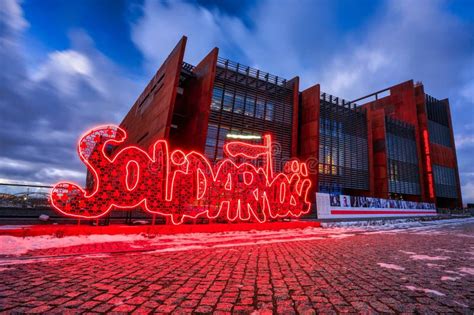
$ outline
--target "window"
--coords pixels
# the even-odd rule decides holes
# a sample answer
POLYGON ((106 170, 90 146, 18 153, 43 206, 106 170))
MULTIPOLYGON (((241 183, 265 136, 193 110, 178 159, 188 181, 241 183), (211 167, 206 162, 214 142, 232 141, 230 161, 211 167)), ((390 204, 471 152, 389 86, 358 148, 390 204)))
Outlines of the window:
POLYGON ((434 121, 428 120, 428 128, 430 137, 430 141, 434 143, 449 147, 451 147, 451 136, 450 131, 448 127, 438 123, 434 121))
POLYGON ((215 151, 217 143, 218 132, 218 128, 217 125, 213 124, 209 124, 208 127, 206 139, 205 154, 207 157, 213 160, 215 157, 215 151))
POLYGON ((252 117, 254 116, 255 106, 255 99, 253 96, 249 95, 247 95, 245 103, 245 115, 248 116, 252 117))
POLYGON ((452 168, 442 166, 433 164, 433 172, 435 185, 436 195, 439 197, 453 198, 457 198, 457 183, 456 179, 455 170, 452 168))
POLYGON ((214 160, 215 158, 215 149, 217 149, 213 146, 206 146, 205 149, 205 156, 211 160, 214 160))
POLYGON ((236 95, 235 97, 234 108, 234 113, 238 114, 242 114, 244 110, 244 97, 240 95, 236 95))
MULTIPOLYGON (((353 189, 367 190, 369 186, 368 161, 368 155, 367 126, 364 112, 358 112, 354 110, 345 108, 321 99, 319 147, 319 169, 320 177, 319 181, 320 189, 327 188, 330 190, 353 189)), ((291 114, 284 118, 291 120, 291 114)))
POLYGON ((256 103, 256 106, 255 117, 259 119, 263 119, 264 115, 265 107, 264 102, 262 100, 258 100, 256 103))
POLYGON ((223 92, 221 88, 219 87, 215 87, 213 91, 213 95, 211 105, 211 109, 214 110, 219 110, 221 109, 221 105, 223 92))
POLYGON ((224 96, 223 105, 223 109, 226 111, 232 111, 233 103, 233 98, 234 94, 229 91, 225 91, 224 96))
POLYGON ((267 101, 265 115, 265 120, 269 121, 273 121, 274 111, 274 105, 272 103, 268 102, 267 101))

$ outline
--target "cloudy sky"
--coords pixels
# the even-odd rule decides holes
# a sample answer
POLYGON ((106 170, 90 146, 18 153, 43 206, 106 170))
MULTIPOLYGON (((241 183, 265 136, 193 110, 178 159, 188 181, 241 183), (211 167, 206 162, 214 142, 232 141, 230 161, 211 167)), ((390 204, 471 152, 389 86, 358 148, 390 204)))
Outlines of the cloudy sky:
POLYGON ((219 47, 221 56, 288 78, 299 75, 304 88, 320 82, 323 91, 348 99, 352 99, 409 79, 423 82, 428 93, 437 98, 449 98, 451 103, 464 200, 474 203, 474 19, 474 2, 469 0, 435 1, 350 1, 314 0, 224 1, 202 0, 197 2, 157 1, 88 0, 74 1, 50 0, 36 1, 0 0, 0 182, 19 181, 51 184, 63 178, 83 182, 85 170, 76 155, 75 142, 82 132, 99 123, 119 123, 153 74, 183 34, 189 36, 185 61, 196 63, 215 46, 219 47))

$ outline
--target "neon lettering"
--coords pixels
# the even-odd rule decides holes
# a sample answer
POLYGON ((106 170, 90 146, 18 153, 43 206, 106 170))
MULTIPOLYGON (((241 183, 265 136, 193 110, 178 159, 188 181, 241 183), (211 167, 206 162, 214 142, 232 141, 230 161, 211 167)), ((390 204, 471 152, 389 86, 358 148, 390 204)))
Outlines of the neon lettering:
POLYGON ((172 224, 182 224, 185 218, 193 219, 202 216, 212 219, 220 217, 225 218, 229 221, 254 221, 262 223, 269 220, 284 217, 298 217, 309 212, 310 206, 308 195, 311 184, 306 164, 295 160, 289 161, 285 164, 283 172, 274 174, 272 164, 271 135, 264 136, 262 146, 236 141, 226 143, 223 149, 226 157, 212 166, 208 159, 199 152, 193 151, 186 153, 179 149, 170 152, 167 141, 158 139, 147 152, 136 146, 121 147, 127 136, 124 130, 116 126, 101 126, 89 131, 82 136, 77 147, 79 156, 94 178, 93 186, 85 190, 75 183, 63 182, 56 184, 52 190, 51 199, 52 206, 66 216, 89 219, 100 218, 114 209, 132 209, 140 207, 150 213, 171 217, 172 224), (262 161, 263 167, 256 166, 258 161, 262 161))
POLYGON ((425 128, 425 130, 423 130, 423 137, 425 149, 425 156, 427 172, 427 178, 428 182, 429 194, 430 198, 434 198, 434 187, 432 169, 431 159, 430 155, 429 138, 428 132, 425 128))

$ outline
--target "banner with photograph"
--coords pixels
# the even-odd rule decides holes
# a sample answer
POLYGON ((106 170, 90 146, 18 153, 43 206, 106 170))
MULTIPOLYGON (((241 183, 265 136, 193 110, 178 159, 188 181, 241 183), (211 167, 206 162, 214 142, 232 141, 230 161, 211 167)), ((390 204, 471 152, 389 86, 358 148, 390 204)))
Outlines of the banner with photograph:
POLYGON ((437 215, 435 204, 431 203, 387 199, 370 197, 333 194, 323 193, 316 193, 316 202, 318 218, 324 219, 335 218, 359 218, 382 217, 397 217, 418 216, 437 215))

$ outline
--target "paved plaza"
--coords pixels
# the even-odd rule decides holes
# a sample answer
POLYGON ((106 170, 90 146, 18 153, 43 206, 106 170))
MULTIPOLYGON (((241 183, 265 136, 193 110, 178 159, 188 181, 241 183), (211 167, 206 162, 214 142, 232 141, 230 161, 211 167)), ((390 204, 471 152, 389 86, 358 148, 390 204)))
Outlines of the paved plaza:
POLYGON ((199 239, 199 235, 180 239, 179 246, 164 246, 166 239, 158 241, 126 241, 33 250, 16 257, 5 255, 0 261, 0 310, 9 313, 118 312, 196 314, 218 313, 261 314, 301 314, 346 312, 353 313, 474 313, 474 220, 459 222, 387 229, 370 229, 334 228, 265 233, 247 232, 232 236, 205 240, 197 246, 192 245, 192 238, 199 239))

